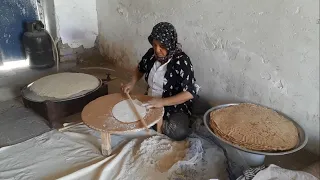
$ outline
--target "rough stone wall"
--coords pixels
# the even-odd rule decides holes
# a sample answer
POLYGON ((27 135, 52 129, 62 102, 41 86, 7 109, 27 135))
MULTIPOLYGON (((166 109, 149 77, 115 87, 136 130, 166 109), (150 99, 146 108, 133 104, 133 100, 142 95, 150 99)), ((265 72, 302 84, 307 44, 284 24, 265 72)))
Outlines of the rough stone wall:
POLYGON ((319 0, 300 0, 284 1, 275 0, 263 1, 245 0, 241 1, 221 0, 141 0, 137 1, 123 0, 97 0, 98 26, 99 31, 98 42, 101 54, 118 65, 129 68, 135 66, 150 46, 146 38, 155 24, 161 21, 167 21, 173 23, 178 31, 179 41, 183 46, 183 50, 190 56, 195 68, 196 77, 202 88, 201 95, 208 99, 223 103, 232 102, 247 101, 262 104, 276 109, 283 112, 291 117, 304 127, 309 136, 308 149, 319 154, 319 18, 319 0))

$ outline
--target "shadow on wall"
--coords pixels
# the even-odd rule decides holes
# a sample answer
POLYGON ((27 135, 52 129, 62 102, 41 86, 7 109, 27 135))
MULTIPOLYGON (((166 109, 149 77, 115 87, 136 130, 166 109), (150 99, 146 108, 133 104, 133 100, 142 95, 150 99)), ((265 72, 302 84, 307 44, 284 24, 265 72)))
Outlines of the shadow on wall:
POLYGON ((99 50, 101 54, 104 58, 105 60, 110 62, 113 64, 122 68, 129 69, 133 68, 137 64, 132 64, 133 60, 131 59, 136 58, 136 57, 132 51, 132 49, 134 49, 132 44, 128 43, 124 44, 115 43, 115 42, 108 43, 108 41, 103 35, 99 35, 97 39, 97 44, 99 48, 99 50))

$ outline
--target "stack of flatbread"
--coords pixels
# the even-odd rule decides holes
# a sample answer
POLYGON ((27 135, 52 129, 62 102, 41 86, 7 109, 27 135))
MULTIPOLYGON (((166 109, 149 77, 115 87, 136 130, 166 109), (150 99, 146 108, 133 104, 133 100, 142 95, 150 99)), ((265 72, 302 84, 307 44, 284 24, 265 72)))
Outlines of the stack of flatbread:
POLYGON ((289 120, 272 110, 264 107, 252 104, 246 103, 234 106, 231 106, 210 112, 210 125, 215 134, 232 143, 251 150, 262 151, 283 151, 293 149, 299 142, 299 135, 296 126, 289 120))

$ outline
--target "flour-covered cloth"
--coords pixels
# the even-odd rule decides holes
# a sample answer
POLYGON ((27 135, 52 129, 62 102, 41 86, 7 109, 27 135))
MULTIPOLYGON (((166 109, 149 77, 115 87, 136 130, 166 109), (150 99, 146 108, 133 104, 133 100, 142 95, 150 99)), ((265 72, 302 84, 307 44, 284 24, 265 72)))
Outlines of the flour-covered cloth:
POLYGON ((121 180, 132 179, 145 179, 160 180, 167 179, 182 180, 197 179, 201 180, 214 179, 228 179, 226 169, 225 158, 223 152, 215 145, 193 134, 186 142, 175 142, 162 135, 157 135, 150 137, 145 136, 143 137, 136 135, 136 137, 127 142, 123 142, 118 150, 114 150, 115 155, 109 160, 98 164, 94 164, 86 168, 79 170, 60 179, 63 180, 69 180, 81 178, 88 179, 96 178, 97 179, 117 179, 121 180), (183 159, 181 155, 184 155, 183 159))
POLYGON ((174 142, 163 135, 157 135, 155 131, 152 131, 152 137, 148 136, 145 132, 123 135, 111 135, 113 152, 111 156, 105 157, 101 155, 100 144, 100 133, 89 128, 84 125, 79 125, 61 132, 54 130, 31 139, 22 143, 6 147, 0 149, 0 179, 60 179, 64 180, 83 179, 101 179, 105 180, 112 179, 177 179, 181 180, 196 179, 204 180, 211 179, 217 179, 222 180, 227 178, 225 159, 223 152, 215 145, 193 134, 187 141, 181 142, 174 142))

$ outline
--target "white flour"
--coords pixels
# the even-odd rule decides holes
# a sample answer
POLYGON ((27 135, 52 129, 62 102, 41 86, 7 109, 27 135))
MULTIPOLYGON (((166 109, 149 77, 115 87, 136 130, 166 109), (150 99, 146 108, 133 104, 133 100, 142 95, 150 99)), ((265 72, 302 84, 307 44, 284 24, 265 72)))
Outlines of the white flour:
POLYGON ((226 170, 225 158, 222 151, 217 147, 207 143, 206 141, 202 141, 197 138, 191 137, 184 141, 179 142, 171 141, 167 136, 153 136, 141 142, 135 142, 136 145, 131 147, 131 152, 121 159, 121 171, 117 173, 118 174, 110 179, 125 180, 163 180, 167 179, 174 180, 188 180, 195 179, 199 180, 218 179, 224 180, 228 178, 226 170))
POLYGON ((116 179, 127 180, 149 179, 155 180, 159 179, 160 180, 167 179, 169 176, 170 169, 179 161, 183 160, 186 155, 189 145, 189 141, 174 142, 170 140, 163 136, 154 136, 142 142, 140 148, 132 151, 132 155, 130 159, 121 167, 123 168, 121 172, 116 179))

